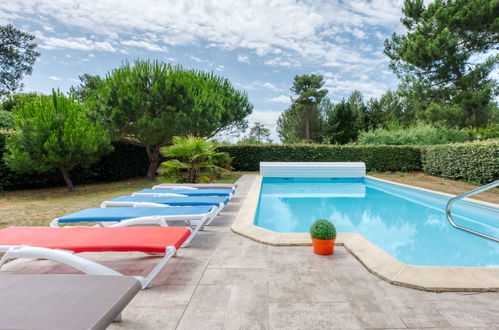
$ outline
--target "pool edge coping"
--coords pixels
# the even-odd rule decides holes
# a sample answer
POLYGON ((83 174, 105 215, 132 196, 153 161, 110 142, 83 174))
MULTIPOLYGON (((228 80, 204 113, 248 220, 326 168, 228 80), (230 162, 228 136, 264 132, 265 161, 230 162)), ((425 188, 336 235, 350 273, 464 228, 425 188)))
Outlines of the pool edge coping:
MULTIPOLYGON (((338 233, 335 245, 344 247, 369 271, 380 278, 392 284, 421 290, 442 292, 447 291, 499 291, 499 267, 470 267, 448 266, 415 266, 403 263, 386 252, 359 233, 338 233)), ((309 233, 279 233, 254 225, 254 219, 258 205, 263 176, 257 175, 253 181, 231 227, 232 231, 245 237, 264 244, 278 246, 311 246, 311 241, 309 233)), ((369 176, 365 176, 372 179, 449 196, 454 195, 398 183, 369 176)), ((477 201, 481 204, 496 206, 492 203, 477 201)))

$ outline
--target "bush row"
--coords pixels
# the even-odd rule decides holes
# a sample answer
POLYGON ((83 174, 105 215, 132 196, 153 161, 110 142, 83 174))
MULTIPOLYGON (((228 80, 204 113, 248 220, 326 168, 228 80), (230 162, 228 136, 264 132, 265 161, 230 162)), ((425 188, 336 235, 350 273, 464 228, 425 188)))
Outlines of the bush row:
POLYGON ((432 175, 453 179, 465 180, 465 181, 483 184, 489 183, 495 180, 499 179, 499 139, 480 142, 455 144, 426 147, 422 149, 422 159, 423 169, 425 173, 432 175))
MULTIPOLYGON (((236 171, 258 171, 260 161, 365 161, 368 171, 400 171, 423 170, 426 174, 484 184, 499 179, 499 140, 489 140, 491 141, 421 147, 409 146, 355 145, 342 146, 332 145, 222 145, 218 151, 227 152, 234 158, 233 166, 236 171)), ((77 168, 70 172, 76 184, 104 181, 114 181, 146 175, 148 166, 148 159, 144 148, 121 142, 113 142, 114 150, 88 169, 77 168)), ((13 190, 18 189, 51 187, 64 185, 61 175, 55 171, 39 174, 19 174, 11 171, 0 158, 0 190, 13 190)), ((3 154, 5 141, 7 134, 0 132, 0 154, 3 154)))
POLYGON ((339 162, 360 161, 365 162, 368 170, 373 171, 400 171, 421 170, 421 157, 420 148, 409 146, 390 146, 368 145, 363 146, 355 145, 313 145, 308 144, 304 145, 226 145, 222 146, 217 150, 229 153, 234 159, 232 166, 239 171, 259 171, 259 162, 263 161, 267 161, 324 162, 339 162))
MULTIPOLYGON (((144 148, 121 142, 113 142, 114 150, 110 153, 101 158, 98 162, 89 168, 76 168, 69 173, 76 184, 94 182, 123 180, 128 178, 142 176, 146 174, 148 166, 148 158, 144 148)), ((54 171, 38 174, 21 174, 14 172, 8 168, 1 158, 0 160, 0 190, 11 190, 31 188, 39 188, 59 186, 64 186, 64 182, 60 173, 54 170, 54 171)), ((0 155, 3 155, 5 143, 8 133, 4 133, 0 132, 0 155)))

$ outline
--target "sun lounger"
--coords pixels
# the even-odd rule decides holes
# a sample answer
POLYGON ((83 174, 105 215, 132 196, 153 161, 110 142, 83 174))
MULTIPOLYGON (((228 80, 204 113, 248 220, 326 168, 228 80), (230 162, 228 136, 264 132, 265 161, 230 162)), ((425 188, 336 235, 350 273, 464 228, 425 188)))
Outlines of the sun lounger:
POLYGON ((229 189, 234 190, 237 188, 237 184, 216 184, 212 183, 204 184, 195 184, 197 183, 191 184, 176 184, 164 183, 162 184, 156 185, 151 189, 168 189, 172 190, 181 189, 229 189))
POLYGON ((133 277, 127 276, 70 275, 49 275, 41 274, 11 275, 0 275, 0 309, 2 313, 0 320, 0 329, 51 329, 55 330, 78 329, 105 329, 114 320, 120 320, 122 311, 141 288, 140 281, 133 277))
POLYGON ((222 209, 224 205, 228 203, 229 199, 223 196, 197 196, 175 197, 165 197, 143 196, 122 196, 106 201, 101 204, 101 207, 143 207, 152 206, 150 207, 159 206, 215 206, 222 209))
POLYGON ((5 253, 0 262, 0 267, 8 260, 14 258, 41 258, 63 263, 89 275, 108 275, 119 276, 123 274, 101 264, 73 254, 83 252, 125 252, 164 253, 163 257, 146 277, 138 276, 137 279, 141 282, 142 288, 147 288, 154 278, 189 237, 191 233, 190 228, 184 227, 69 227, 62 228, 42 227, 10 227, 0 230, 0 251, 5 253))
POLYGON ((111 225, 111 227, 145 226, 163 226, 167 227, 169 222, 177 222, 181 221, 189 225, 192 232, 190 236, 183 245, 187 246, 199 230, 212 221, 219 211, 219 207, 209 206, 195 206, 191 207, 187 206, 185 207, 138 207, 132 208, 128 207, 108 208, 99 208, 85 209, 53 220, 50 225, 52 227, 57 227, 61 224, 73 224, 83 222, 92 222, 96 223, 117 222, 116 224, 111 225))
POLYGON ((225 196, 229 198, 233 197, 234 191, 230 189, 177 189, 173 190, 155 189, 145 189, 134 193, 133 192, 132 196, 157 196, 155 197, 168 196, 172 197, 170 191, 175 191, 175 194, 187 196, 225 196))

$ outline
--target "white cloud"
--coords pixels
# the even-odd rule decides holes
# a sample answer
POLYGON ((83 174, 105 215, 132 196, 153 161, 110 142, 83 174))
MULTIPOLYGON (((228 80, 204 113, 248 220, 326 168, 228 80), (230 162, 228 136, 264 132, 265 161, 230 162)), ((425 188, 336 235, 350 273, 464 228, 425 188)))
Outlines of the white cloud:
POLYGON ((82 37, 69 37, 65 39, 61 38, 51 37, 46 37, 40 34, 37 38, 41 41, 40 48, 51 50, 58 49, 70 49, 86 51, 97 51, 116 52, 117 50, 112 44, 106 41, 96 41, 92 40, 82 37))
POLYGON ((274 84, 269 82, 265 82, 261 85, 265 88, 273 91, 283 91, 283 89, 279 88, 274 84))
POLYGON ((215 70, 220 72, 224 71, 225 67, 226 66, 220 65, 216 67, 215 70))
POLYGON ((121 44, 128 46, 142 48, 151 51, 158 51, 162 52, 167 51, 167 48, 147 41, 141 40, 142 41, 134 40, 129 40, 125 41, 122 41, 121 44))
MULTIPOLYGON (((3 1, 0 7, 0 19, 23 16, 27 13, 64 26, 80 28, 85 35, 96 35, 90 40, 83 37, 69 38, 46 38, 41 45, 49 50, 65 48, 85 50, 96 50, 112 52, 122 45, 119 40, 132 40, 136 46, 159 50, 164 47, 155 42, 141 41, 145 35, 148 40, 160 41, 167 45, 196 45, 204 42, 210 47, 217 47, 225 50, 246 49, 264 58, 264 63, 275 66, 297 67, 304 64, 349 63, 361 57, 354 46, 339 43, 340 38, 366 38, 373 27, 380 26, 395 30, 400 26, 399 19, 402 0, 360 0, 343 2, 320 0, 315 2, 288 0, 208 1, 199 2, 167 0, 159 2, 155 0, 132 1, 112 0, 101 1, 81 0, 77 3, 65 0, 36 0, 32 1, 3 1)), ((239 55, 238 60, 245 63, 250 60, 249 55, 239 55)))
POLYGON ((284 103, 289 104, 291 103, 290 96, 286 95, 280 95, 275 97, 267 99, 267 101, 271 102, 280 103, 284 103))
POLYGON ((246 63, 250 63, 249 56, 243 55, 238 55, 237 60, 240 62, 246 63))
POLYGON ((55 76, 50 76, 49 78, 50 80, 59 81, 61 80, 61 77, 55 76))
POLYGON ((200 58, 192 55, 188 57, 198 63, 200 63, 204 61, 200 58))

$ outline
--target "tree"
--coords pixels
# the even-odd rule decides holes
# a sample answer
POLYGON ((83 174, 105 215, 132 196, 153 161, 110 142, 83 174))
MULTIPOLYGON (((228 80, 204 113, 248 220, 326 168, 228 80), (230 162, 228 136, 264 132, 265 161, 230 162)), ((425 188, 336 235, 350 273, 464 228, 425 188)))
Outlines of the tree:
POLYGON ((303 134, 302 138, 309 142, 314 140, 311 132, 320 122, 320 114, 318 110, 318 106, 326 95, 328 91, 325 89, 321 89, 324 84, 323 77, 319 75, 309 75, 295 76, 291 91, 299 96, 293 100, 295 111, 301 116, 301 125, 303 130, 303 134))
POLYGON ((227 79, 208 73, 186 69, 157 61, 136 61, 133 65, 126 63, 121 67, 110 72, 99 87, 96 93, 97 99, 90 117, 99 120, 114 138, 131 142, 145 147, 150 161, 147 177, 151 180, 155 178, 160 158, 159 150, 163 146, 171 144, 173 136, 183 136, 190 135, 209 138, 221 131, 233 127, 244 127, 246 123, 245 117, 251 113, 253 108, 246 94, 235 89, 227 79))
POLYGON ((240 143, 251 143, 255 144, 260 143, 271 143, 272 141, 270 138, 271 133, 269 129, 265 127, 266 126, 259 122, 255 122, 251 128, 248 136, 239 142, 240 143))
POLYGON ((81 83, 76 86, 72 86, 70 89, 70 95, 81 102, 87 101, 95 99, 97 91, 103 82, 103 79, 97 75, 84 74, 79 76, 81 83))
POLYGON ((87 167, 96 162, 100 156, 112 150, 107 132, 96 123, 89 121, 85 115, 85 107, 74 100, 65 96, 59 92, 53 91, 51 96, 40 95, 32 101, 14 110, 14 123, 16 132, 7 140, 4 160, 9 167, 20 173, 44 172, 56 167, 61 173, 69 190, 73 192, 74 188, 69 172, 77 166, 87 167))
POLYGON ((328 114, 326 130, 326 134, 328 142, 334 144, 344 144, 355 141, 359 133, 356 123, 356 115, 352 108, 352 105, 343 99, 340 103, 336 104, 332 110, 328 114))
POLYGON ((433 103, 438 104, 440 117, 448 111, 453 117, 457 105, 465 115, 459 126, 471 125, 476 126, 484 126, 491 116, 491 111, 497 111, 497 106, 493 99, 497 94, 497 82, 489 76, 497 65, 499 56, 495 50, 499 42, 499 22, 497 18, 499 14, 499 2, 495 0, 437 0, 426 7, 422 0, 405 0, 403 10, 404 16, 401 20, 408 32, 404 35, 393 34, 390 40, 385 41, 385 53, 391 59, 390 66, 404 81, 406 88, 418 91, 412 95, 417 97, 424 111, 433 103))
POLYGON ((10 94, 22 87, 21 81, 24 75, 28 75, 32 73, 32 67, 40 53, 36 51, 37 44, 34 42, 35 36, 17 29, 13 25, 9 24, 4 26, 0 26, 0 97, 10 94))
POLYGON ((161 178, 167 181, 172 180, 178 183, 195 183, 199 181, 206 182, 211 182, 213 178, 230 169, 231 158, 228 153, 220 152, 216 151, 217 146, 215 143, 208 141, 203 138, 191 136, 185 137, 179 137, 177 136, 173 138, 173 145, 161 148, 161 154, 166 157, 174 159, 163 162, 158 170, 161 178))

